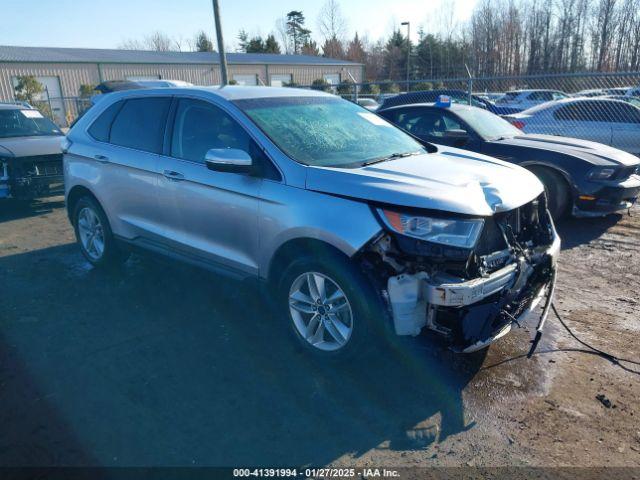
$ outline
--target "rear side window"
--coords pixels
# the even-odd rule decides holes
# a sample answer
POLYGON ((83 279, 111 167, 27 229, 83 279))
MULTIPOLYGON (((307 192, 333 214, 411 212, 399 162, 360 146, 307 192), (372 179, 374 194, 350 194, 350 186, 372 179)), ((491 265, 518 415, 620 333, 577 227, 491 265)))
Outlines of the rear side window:
POLYGON ((161 153, 166 119, 171 99, 166 97, 150 97, 127 100, 116 116, 111 127, 110 136, 110 143, 117 145, 154 153, 161 153))
POLYGON ((95 139, 102 142, 108 142, 109 140, 110 131, 113 120, 123 105, 125 101, 119 101, 110 106, 101 114, 98 117, 91 126, 88 131, 91 136, 95 139))

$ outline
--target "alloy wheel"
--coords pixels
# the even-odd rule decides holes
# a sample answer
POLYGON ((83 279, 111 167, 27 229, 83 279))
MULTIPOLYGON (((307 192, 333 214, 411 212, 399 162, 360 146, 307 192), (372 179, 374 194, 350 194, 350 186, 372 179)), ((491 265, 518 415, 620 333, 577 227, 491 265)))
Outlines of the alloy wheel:
POLYGON ((297 277, 292 284, 289 293, 289 305, 292 320, 299 335, 313 347, 323 351, 335 351, 344 347, 352 336, 354 324, 352 308, 345 293, 334 280, 323 274, 316 272, 306 272, 297 277))

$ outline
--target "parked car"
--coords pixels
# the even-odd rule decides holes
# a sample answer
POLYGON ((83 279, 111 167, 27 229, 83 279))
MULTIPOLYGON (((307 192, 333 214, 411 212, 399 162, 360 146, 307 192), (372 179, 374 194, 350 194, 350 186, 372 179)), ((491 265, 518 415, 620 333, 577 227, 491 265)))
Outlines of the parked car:
POLYGON ((623 101, 628 103, 636 107, 640 108, 640 98, 632 96, 620 95, 605 95, 607 96, 598 97, 600 98, 616 100, 623 101))
MULTIPOLYGON (((469 105, 469 96, 467 92, 463 90, 447 89, 439 89, 433 90, 418 91, 401 94, 387 99, 382 103, 382 108, 388 108, 393 106, 407 104, 436 102, 440 97, 445 96, 449 97, 453 103, 469 105)), ((476 95, 471 95, 471 105, 477 107, 486 109, 493 113, 500 115, 506 115, 519 112, 519 109, 504 106, 500 106, 488 100, 476 95)))
POLYGON ((504 96, 504 92, 479 92, 474 94, 478 97, 482 98, 495 103, 498 100, 504 96))
POLYGON ((496 101, 496 105, 506 107, 511 107, 520 111, 528 109, 547 102, 564 99, 569 97, 566 93, 556 90, 533 90, 530 89, 526 90, 516 90, 507 92, 502 98, 496 101))
POLYGON ((570 94, 571 97, 599 97, 608 95, 608 93, 606 89, 589 89, 585 90, 582 90, 578 92, 570 94))
POLYGON ((238 278, 257 277, 272 287, 274 302, 298 344, 323 358, 350 355, 393 335, 417 335, 423 330, 443 336, 457 352, 480 350, 507 333, 514 319, 522 318, 554 283, 554 267, 560 244, 549 215, 541 183, 529 171, 497 159, 445 147, 424 146, 382 118, 353 103, 319 91, 288 88, 227 86, 222 88, 153 89, 116 92, 93 107, 71 130, 64 145, 67 209, 83 255, 96 267, 122 262, 130 246, 148 249, 238 278))
POLYGON ((618 87, 614 88, 606 89, 604 91, 606 95, 620 95, 636 97, 640 97, 640 86, 635 87, 629 86, 624 87, 618 87))
POLYGON ((556 219, 568 213, 578 216, 590 216, 606 214, 629 208, 636 200, 640 191, 640 159, 622 151, 600 144, 575 139, 542 135, 525 134, 501 118, 481 109, 460 105, 415 104, 379 110, 379 114, 423 141, 453 146, 499 158, 525 167, 537 175, 544 185, 549 199, 549 208, 556 219))
POLYGON ((374 111, 378 109, 380 105, 380 104, 373 99, 371 98, 358 98, 357 102, 356 103, 361 106, 367 109, 367 110, 374 111))
POLYGON ((62 191, 63 174, 62 169, 62 156, 60 143, 64 136, 60 129, 50 120, 42 115, 38 110, 21 104, 0 104, 0 199, 10 197, 27 199, 62 191))
POLYGON ((640 109, 625 101, 596 98, 571 98, 555 102, 550 102, 517 114, 510 115, 505 118, 526 133, 532 133, 554 135, 579 138, 612 146, 636 155, 640 155, 640 109))

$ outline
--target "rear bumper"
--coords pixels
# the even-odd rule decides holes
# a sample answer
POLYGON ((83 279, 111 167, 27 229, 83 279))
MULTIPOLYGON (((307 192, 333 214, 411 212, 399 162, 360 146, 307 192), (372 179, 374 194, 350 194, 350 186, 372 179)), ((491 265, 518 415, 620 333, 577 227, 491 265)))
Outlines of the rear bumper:
POLYGON ((600 188, 592 192, 579 192, 576 198, 573 210, 573 215, 577 217, 594 217, 601 216, 629 209, 636 202, 640 192, 640 175, 632 175, 625 180, 617 182, 615 181, 603 183, 600 188))

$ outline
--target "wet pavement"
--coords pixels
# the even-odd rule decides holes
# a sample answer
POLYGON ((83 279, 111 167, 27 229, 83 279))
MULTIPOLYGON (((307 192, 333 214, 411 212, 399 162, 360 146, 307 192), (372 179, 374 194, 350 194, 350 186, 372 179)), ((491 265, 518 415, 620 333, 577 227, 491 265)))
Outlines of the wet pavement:
MULTIPOLYGON (((79 253, 60 198, 26 207, 13 206, 0 212, 0 409, 4 435, 0 439, 0 465, 277 465, 376 464, 397 465, 520 464, 535 463, 545 451, 529 445, 513 445, 522 433, 517 415, 527 404, 553 396, 562 361, 543 353, 530 360, 523 359, 535 324, 523 325, 492 347, 487 355, 458 356, 424 338, 406 344, 404 349, 376 352, 350 365, 314 363, 289 342, 285 325, 255 285, 230 281, 212 274, 153 257, 133 256, 120 273, 106 273, 92 269, 79 253)), ((557 349, 561 333, 551 321, 540 352, 557 349)), ((588 232, 570 234, 569 249, 591 242, 588 232)))

